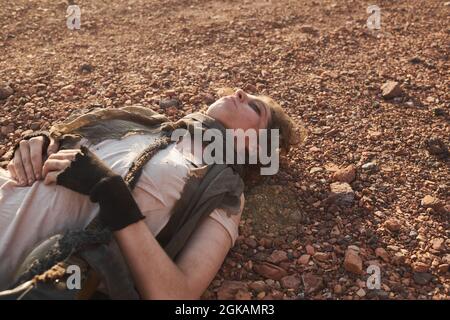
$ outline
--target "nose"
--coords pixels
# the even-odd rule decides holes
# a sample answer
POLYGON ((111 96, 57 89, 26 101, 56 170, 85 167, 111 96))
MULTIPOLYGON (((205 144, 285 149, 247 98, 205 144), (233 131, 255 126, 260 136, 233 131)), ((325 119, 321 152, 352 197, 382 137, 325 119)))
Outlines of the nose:
POLYGON ((244 103, 247 99, 247 94, 242 89, 238 89, 235 93, 235 95, 241 103, 244 103))

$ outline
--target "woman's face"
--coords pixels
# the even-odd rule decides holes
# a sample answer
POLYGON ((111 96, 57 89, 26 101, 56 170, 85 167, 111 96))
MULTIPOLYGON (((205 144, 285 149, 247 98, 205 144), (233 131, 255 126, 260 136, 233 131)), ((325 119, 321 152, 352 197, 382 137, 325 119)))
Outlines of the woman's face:
POLYGON ((226 128, 233 129, 242 129, 245 131, 249 129, 255 129, 255 130, 267 128, 270 118, 270 109, 263 101, 252 95, 245 93, 243 90, 239 89, 232 95, 223 97, 208 107, 206 114, 221 122, 226 128))

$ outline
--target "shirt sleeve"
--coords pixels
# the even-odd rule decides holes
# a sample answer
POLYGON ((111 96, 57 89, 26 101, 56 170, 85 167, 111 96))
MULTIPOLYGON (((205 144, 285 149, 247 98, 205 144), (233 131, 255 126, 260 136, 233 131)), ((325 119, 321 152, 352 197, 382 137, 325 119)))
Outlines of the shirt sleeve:
POLYGON ((211 218, 215 220, 223 226, 228 233, 231 239, 232 247, 233 247, 237 238, 239 234, 239 223, 242 213, 244 205, 245 199, 243 193, 241 196, 241 207, 239 213, 235 215, 228 215, 227 211, 223 209, 215 209, 210 215, 211 218))

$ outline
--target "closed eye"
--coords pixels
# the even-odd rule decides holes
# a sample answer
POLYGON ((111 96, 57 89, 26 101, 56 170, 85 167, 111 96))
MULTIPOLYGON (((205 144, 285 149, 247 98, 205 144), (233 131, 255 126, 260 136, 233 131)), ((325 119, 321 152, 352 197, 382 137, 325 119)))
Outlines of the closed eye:
POLYGON ((255 101, 251 101, 250 100, 249 105, 258 115, 261 115, 261 111, 258 107, 258 106, 255 101))

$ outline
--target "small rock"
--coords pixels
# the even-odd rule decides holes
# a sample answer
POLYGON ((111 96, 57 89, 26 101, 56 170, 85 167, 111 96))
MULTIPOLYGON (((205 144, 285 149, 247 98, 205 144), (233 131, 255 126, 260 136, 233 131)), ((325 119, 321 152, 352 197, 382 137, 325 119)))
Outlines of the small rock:
POLYGON ((432 249, 438 251, 444 251, 445 249, 445 240, 442 238, 436 238, 431 241, 432 249))
POLYGON ((361 296, 361 298, 365 296, 366 294, 365 290, 362 288, 360 288, 356 293, 360 298, 361 296))
POLYGON ((402 96, 403 95, 403 91, 400 86, 398 82, 393 81, 389 81, 384 84, 381 86, 382 94, 383 98, 387 99, 391 99, 402 96))
POLYGON ((399 266, 402 265, 406 262, 406 258, 404 254, 400 252, 396 252, 393 257, 392 261, 394 264, 399 266))
POLYGON ((255 249, 258 245, 255 239, 251 238, 245 238, 244 243, 251 248, 255 249))
POLYGON ((413 279, 416 284, 420 285, 424 285, 428 284, 431 280, 432 279, 432 275, 430 273, 426 273, 416 272, 413 275, 413 279))
POLYGON ((255 281, 249 284, 249 288, 253 290, 258 293, 265 291, 267 289, 267 285, 264 281, 260 280, 259 281, 255 281))
POLYGON ((380 257, 383 261, 388 262, 389 262, 389 255, 385 249, 381 248, 377 248, 375 251, 375 255, 378 257, 380 257))
POLYGON ((0 100, 6 99, 14 93, 14 90, 8 85, 0 85, 0 100))
POLYGON ((447 115, 445 110, 442 108, 436 107, 432 109, 433 115, 437 117, 444 116, 446 116, 447 115))
POLYGON ((79 71, 82 73, 91 73, 93 70, 94 69, 92 65, 88 63, 86 63, 82 64, 79 68, 79 71))
POLYGON ((347 250, 345 255, 344 262, 344 268, 349 272, 360 275, 364 272, 362 268, 363 264, 362 260, 359 256, 358 253, 353 250, 347 250))
POLYGON ((237 300, 251 300, 252 298, 252 294, 250 292, 242 290, 238 290, 236 294, 235 295, 234 299, 237 300))
POLYGON ((216 100, 213 95, 209 94, 210 93, 205 93, 203 96, 203 102, 208 105, 209 105, 213 104, 216 100))
POLYGON ((436 137, 431 137, 433 138, 430 138, 425 141, 425 145, 429 153, 443 159, 447 159, 448 158, 450 153, 445 143, 440 138, 436 137))
POLYGON ((385 222, 385 226, 389 231, 393 232, 397 232, 401 229, 401 225, 399 221, 396 219, 391 219, 393 218, 389 219, 385 222))
POLYGON ((438 199, 432 196, 428 195, 427 195, 422 199, 421 204, 424 208, 431 208, 435 211, 437 212, 441 211, 444 207, 444 203, 438 199))
POLYGON ((287 275, 287 273, 284 269, 273 264, 267 263, 268 262, 264 262, 262 263, 254 266, 254 271, 264 277, 270 279, 279 281, 282 278, 287 275))
POLYGON ((324 262, 328 261, 329 259, 329 254, 320 252, 318 252, 314 254, 313 258, 319 261, 324 262))
POLYGON ((412 267, 413 271, 420 273, 428 272, 430 267, 428 264, 421 262, 415 262, 412 267))
POLYGON ((39 130, 41 126, 41 122, 39 121, 37 122, 35 122, 31 123, 30 128, 31 130, 36 131, 34 130, 39 130))
POLYGON ((164 109, 168 108, 173 107, 177 108, 181 106, 181 102, 177 99, 164 99, 159 101, 159 107, 164 109))
POLYGON ((317 35, 319 32, 320 31, 316 28, 310 25, 303 25, 300 27, 300 31, 304 33, 312 34, 313 35, 317 35))
POLYGON ((13 124, 11 123, 6 126, 2 126, 0 129, 1 134, 6 135, 7 135, 14 132, 15 130, 15 128, 13 124))
POLYGON ((315 167, 311 168, 309 172, 311 173, 309 174, 315 174, 313 173, 319 172, 323 170, 321 167, 315 167))
POLYGON ((331 178, 333 182, 340 182, 349 183, 349 184, 355 180, 356 174, 356 168, 354 165, 350 165, 342 169, 340 169, 332 174, 331 178))
POLYGON ((310 273, 306 274, 302 274, 302 279, 304 286, 306 295, 307 294, 311 294, 319 290, 323 287, 323 279, 310 273))
POLYGON ((309 254, 305 254, 301 256, 300 257, 297 261, 299 263, 297 264, 306 265, 310 262, 309 261, 311 256, 309 254))
POLYGON ((438 266, 438 272, 442 274, 447 273, 449 269, 449 264, 442 264, 438 266))
POLYGON ((286 289, 292 289, 297 290, 299 287, 301 282, 299 278, 297 276, 293 275, 289 275, 282 278, 280 281, 281 286, 286 289))
POLYGON ((313 246, 308 244, 307 246, 306 244, 305 250, 306 248, 306 253, 309 255, 314 255, 315 251, 314 247, 313 246))
POLYGON ((337 182, 330 184, 330 187, 331 191, 327 200, 328 204, 333 204, 345 206, 351 206, 353 203, 355 198, 355 194, 351 187, 348 183, 337 182))
POLYGON ((374 171, 378 168, 377 167, 376 163, 372 162, 368 162, 370 163, 366 163, 361 166, 362 169, 368 171, 374 171))
POLYGON ((268 257, 267 261, 274 264, 278 264, 283 261, 287 261, 288 260, 288 256, 286 252, 281 250, 276 250, 268 257))
POLYGON ((231 300, 237 298, 235 297, 238 292, 238 291, 245 292, 247 291, 247 286, 245 283, 238 281, 229 281, 227 280, 223 282, 223 283, 220 287, 217 292, 217 298, 220 300, 231 300))
POLYGON ((423 62, 423 61, 420 57, 416 56, 415 56, 409 60, 410 63, 415 64, 419 64, 423 62))
POLYGON ((333 289, 334 293, 337 294, 341 294, 342 292, 342 286, 338 284, 336 284, 333 289))

